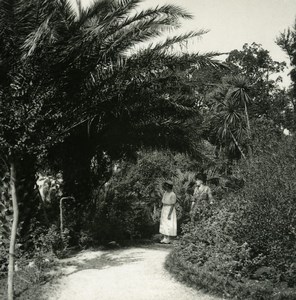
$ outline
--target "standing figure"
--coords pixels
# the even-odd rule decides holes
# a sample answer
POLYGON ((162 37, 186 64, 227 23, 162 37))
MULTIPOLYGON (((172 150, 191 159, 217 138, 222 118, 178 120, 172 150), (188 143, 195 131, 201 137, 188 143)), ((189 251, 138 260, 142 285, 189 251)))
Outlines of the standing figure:
POLYGON ((172 189, 173 189, 173 183, 170 181, 165 181, 163 185, 163 187, 165 191, 162 200, 162 208, 160 220, 160 232, 163 236, 163 238, 160 242, 162 243, 169 244, 172 236, 176 236, 177 234, 177 219, 175 206, 176 202, 176 196, 172 189))
POLYGON ((214 203, 214 199, 212 195, 211 189, 206 185, 205 184, 204 180, 202 180, 198 178, 196 178, 196 186, 194 190, 192 203, 191 206, 191 219, 194 220, 197 218, 201 218, 203 214, 204 215, 207 214, 209 211, 210 206, 214 203))

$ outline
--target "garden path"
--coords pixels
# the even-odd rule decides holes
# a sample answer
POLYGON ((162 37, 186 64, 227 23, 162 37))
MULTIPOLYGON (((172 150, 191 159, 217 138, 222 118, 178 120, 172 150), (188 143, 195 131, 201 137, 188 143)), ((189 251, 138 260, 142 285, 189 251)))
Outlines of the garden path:
POLYGON ((63 275, 58 282, 50 287, 45 298, 49 300, 155 300, 221 300, 221 298, 214 297, 188 287, 176 281, 172 277, 164 268, 164 262, 166 257, 171 250, 170 246, 162 245, 158 246, 151 246, 137 247, 106 251, 86 251, 81 253, 70 259, 62 260, 63 270, 63 275))

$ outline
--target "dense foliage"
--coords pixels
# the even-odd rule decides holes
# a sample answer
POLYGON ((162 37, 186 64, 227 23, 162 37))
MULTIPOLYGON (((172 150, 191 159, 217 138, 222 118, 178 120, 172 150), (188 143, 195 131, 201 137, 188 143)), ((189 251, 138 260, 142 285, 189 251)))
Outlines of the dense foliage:
MULTIPOLYGON (((169 38, 152 46, 145 47, 137 52, 135 45, 161 35, 163 30, 179 28, 180 24, 179 19, 188 19, 193 17, 184 10, 174 5, 166 5, 137 13, 135 10, 140 0, 108 1, 96 1, 87 8, 82 8, 80 1, 77 1, 78 12, 65 0, 29 2, 21 0, 11 2, 4 0, 0 2, 0 68, 1 72, 0 89, 0 143, 4 172, 10 174, 10 186, 13 209, 12 233, 10 241, 8 283, 8 298, 13 299, 14 254, 19 216, 22 224, 20 236, 29 247, 36 244, 29 230, 38 232, 39 206, 43 204, 36 192, 34 179, 37 163, 51 147, 82 131, 88 143, 84 144, 89 151, 84 153, 84 168, 89 169, 91 159, 95 154, 94 149, 113 155, 122 155, 130 150, 133 144, 140 146, 145 140, 147 128, 152 137, 157 137, 168 147, 174 147, 187 136, 185 129, 189 120, 196 115, 195 102, 191 96, 193 91, 185 86, 191 80, 177 80, 182 77, 176 75, 179 68, 183 79, 188 68, 215 65, 212 61, 213 54, 205 55, 192 54, 184 55, 175 55, 169 48, 188 39, 201 36, 205 31, 192 32, 169 38), (95 139, 89 139, 94 131, 95 139), (167 135, 173 131, 178 135, 167 135), (147 105, 145 110, 143 104, 143 99, 147 105), (168 79, 165 84, 161 85, 164 79, 168 79), (143 65, 143 72, 138 72, 143 65)), ((71 183, 75 199, 76 217, 80 209, 85 209, 90 194, 75 193, 76 177, 71 183)), ((82 224, 83 218, 78 218, 75 230, 82 224)), ((63 166, 68 163, 62 158, 63 166)), ((8 219, 5 225, 11 226, 8 219)), ((184 149, 187 143, 181 143, 184 149)), ((187 142, 188 148, 192 143, 187 142)))
POLYGON ((149 238, 154 234, 158 233, 159 219, 163 189, 162 184, 164 180, 169 178, 173 180, 174 184, 174 189, 178 197, 178 203, 177 207, 178 213, 179 225, 188 218, 190 203, 186 193, 188 186, 194 179, 193 172, 188 172, 189 169, 199 172, 201 166, 184 154, 174 154, 169 151, 142 151, 138 152, 136 161, 121 161, 116 163, 113 175, 109 181, 100 186, 95 186, 92 198, 92 209, 88 218, 89 222, 83 227, 85 243, 87 241, 86 237, 89 236, 88 242, 92 244, 105 243, 113 240, 122 241, 129 239, 149 238))
POLYGON ((204 137, 217 147, 217 151, 227 156, 230 160, 244 158, 251 154, 253 130, 251 122, 258 119, 270 120, 274 123, 274 127, 279 127, 290 128, 290 106, 291 100, 288 92, 279 86, 281 79, 280 73, 286 66, 285 62, 278 62, 273 60, 269 54, 270 53, 255 42, 250 45, 244 44, 242 50, 232 50, 226 60, 229 66, 229 71, 221 73, 220 79, 214 83, 214 87, 207 92, 205 96, 205 102, 203 107, 204 127, 204 137))
POLYGON ((182 279, 198 286, 207 288, 217 293, 241 299, 294 299, 295 295, 294 287, 295 283, 295 239, 295 219, 296 212, 295 199, 295 149, 296 143, 294 138, 283 136, 280 132, 276 134, 265 127, 265 137, 261 132, 259 140, 254 148, 254 155, 252 159, 241 162, 236 168, 234 176, 244 181, 242 188, 225 196, 218 209, 213 209, 212 214, 200 218, 200 222, 196 224, 189 224, 182 229, 184 234, 168 261, 168 267, 182 279))
MULTIPOLYGON (((294 299, 296 272, 295 258, 296 220, 295 137, 282 135, 283 128, 295 131, 295 69, 291 73, 293 84, 291 92, 279 87, 280 73, 285 67, 285 63, 272 60, 267 50, 255 43, 230 52, 224 65, 213 60, 217 53, 195 54, 173 51, 189 39, 202 36, 206 31, 191 32, 147 45, 151 38, 160 37, 164 31, 179 28, 181 19, 192 19, 191 14, 173 4, 135 12, 140 0, 109 0, 95 1, 85 9, 78 0, 76 10, 66 0, 16 1, 0 0, 0 141, 1 153, 0 174, 3 179, 0 186, 0 276, 6 274, 10 230, 13 223, 17 240, 15 254, 10 251, 10 257, 18 259, 19 270, 16 276, 25 277, 28 284, 45 281, 44 271, 52 267, 55 258, 64 256, 69 246, 85 247, 111 242, 146 238, 158 232, 163 179, 172 179, 177 197, 178 232, 183 234, 166 264, 179 278, 199 287, 208 288, 217 293, 242 299, 294 299), (196 173, 206 175, 215 197, 215 204, 199 209, 198 223, 190 223, 190 202, 196 173), (38 190, 36 183, 36 170, 44 172, 46 189, 38 190), (16 214, 19 203, 20 221, 18 231, 16 214), (27 268, 31 260, 34 267, 27 268)), ((295 67, 295 27, 282 34, 277 42, 290 55, 291 65, 295 67)))

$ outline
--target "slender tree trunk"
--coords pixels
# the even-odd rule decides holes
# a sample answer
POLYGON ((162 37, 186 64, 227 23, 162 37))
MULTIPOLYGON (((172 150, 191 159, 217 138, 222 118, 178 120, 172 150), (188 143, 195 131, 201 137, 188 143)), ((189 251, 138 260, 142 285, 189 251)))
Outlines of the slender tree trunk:
POLYGON ((32 240, 29 233, 35 225, 37 221, 46 226, 46 222, 42 213, 40 205, 39 194, 38 190, 36 188, 36 168, 35 170, 36 163, 36 159, 33 155, 29 155, 24 152, 21 157, 19 157, 15 163, 16 172, 17 192, 18 197, 19 217, 19 221, 22 225, 19 230, 23 251, 30 251, 30 247, 32 247, 32 240))
POLYGON ((10 168, 10 184, 12 200, 13 208, 13 220, 11 232, 10 242, 9 255, 8 276, 8 300, 13 300, 14 298, 14 270, 15 260, 14 262, 15 254, 15 248, 17 231, 19 214, 18 203, 16 187, 16 173, 15 166, 14 162, 12 162, 10 168))
POLYGON ((232 138, 235 144, 239 150, 244 159, 246 158, 246 157, 243 151, 235 137, 231 131, 230 131, 232 138))
POLYGON ((246 118, 247 125, 248 131, 248 136, 250 139, 250 135, 251 131, 249 118, 247 106, 246 102, 244 102, 244 107, 246 118))
POLYGON ((244 106, 246 118, 247 126, 248 142, 248 154, 251 158, 252 154, 252 149, 250 144, 251 142, 251 130, 249 117, 247 105, 245 101, 244 102, 244 106))

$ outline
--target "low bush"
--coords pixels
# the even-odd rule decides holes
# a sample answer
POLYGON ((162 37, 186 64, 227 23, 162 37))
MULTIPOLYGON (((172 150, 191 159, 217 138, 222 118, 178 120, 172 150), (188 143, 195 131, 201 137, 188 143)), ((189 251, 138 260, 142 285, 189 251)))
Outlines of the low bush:
MULTIPOLYGON (((29 251, 26 249, 22 249, 22 244, 17 244, 15 256, 15 280, 14 285, 17 298, 24 299, 42 299, 42 294, 40 285, 52 279, 54 275, 53 269, 56 265, 57 259, 59 257, 64 257, 67 253, 68 242, 69 238, 67 230, 65 230, 62 237, 57 227, 53 225, 49 228, 42 226, 37 222, 31 222, 35 225, 30 231, 30 240, 32 244, 29 251)), ((4 264, 2 266, 2 276, 0 276, 0 299, 5 298, 7 289, 7 263, 9 246, 8 243, 6 245, 0 248, 2 251, 4 264)))
POLYGON ((31 252, 26 252, 26 256, 31 257, 37 255, 47 255, 49 252, 59 258, 63 257, 66 255, 69 242, 69 231, 66 229, 64 230, 62 235, 56 225, 53 225, 49 228, 42 226, 36 221, 34 224, 34 228, 30 229, 30 239, 33 245, 31 252))
MULTIPOLYGON (((51 280, 55 277, 55 272, 52 272, 57 265, 56 258, 53 254, 49 253, 45 254, 39 253, 33 257, 29 258, 24 255, 18 258, 16 264, 14 279, 14 284, 15 298, 18 299, 39 300, 44 299, 44 291, 42 287, 43 284, 51 280)), ((7 278, 3 276, 0 280, 0 299, 6 299, 7 295, 7 278)))

